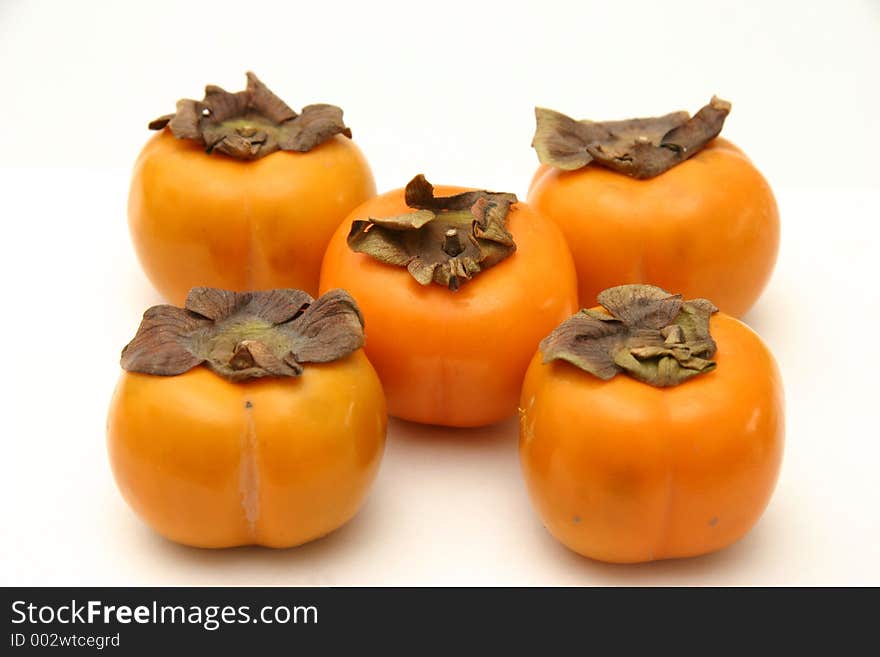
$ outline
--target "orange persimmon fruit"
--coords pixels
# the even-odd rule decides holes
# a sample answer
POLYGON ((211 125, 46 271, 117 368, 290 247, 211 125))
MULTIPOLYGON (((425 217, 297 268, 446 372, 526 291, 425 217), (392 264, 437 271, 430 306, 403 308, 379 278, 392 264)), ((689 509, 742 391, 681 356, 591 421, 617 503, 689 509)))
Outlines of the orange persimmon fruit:
POLYGON ((160 130, 147 143, 136 162, 128 202, 129 226, 135 250, 147 276, 161 294, 176 305, 183 302, 190 287, 206 285, 240 291, 289 287, 316 294, 321 259, 332 232, 351 210, 376 193, 370 167, 342 121, 342 110, 330 105, 309 105, 298 116, 249 72, 247 90, 233 94, 209 85, 203 101, 181 100, 176 113, 151 122, 151 128, 160 130))
POLYGON ((627 285, 602 292, 600 302, 614 317, 598 310, 583 311, 564 323, 542 342, 524 381, 521 402, 520 459, 530 497, 544 525, 561 543, 579 554, 605 562, 628 563, 693 556, 719 550, 741 538, 758 521, 770 499, 780 469, 784 438, 783 392, 777 367, 766 346, 750 328, 701 299, 688 302, 650 286, 627 285))
POLYGON ((343 287, 351 292, 365 316, 367 333, 365 349, 384 386, 391 415, 417 422, 459 427, 480 426, 501 420, 516 412, 521 382, 536 344, 553 327, 577 308, 576 280, 571 255, 558 228, 512 195, 445 186, 435 189, 420 175, 405 187, 373 198, 352 212, 331 239, 322 267, 320 290, 343 287))
POLYGON ((123 372, 112 400, 108 422, 108 450, 113 473, 125 500, 146 523, 168 539, 191 546, 217 548, 253 544, 280 548, 298 545, 324 535, 343 525, 357 512, 377 472, 384 446, 387 417, 381 384, 362 349, 362 319, 349 295, 336 290, 313 302, 306 293, 294 290, 239 293, 204 288, 193 290, 184 309, 161 305, 148 310, 137 336, 123 353, 123 372))
POLYGON ((536 109, 538 124, 534 144, 542 163, 532 180, 528 202, 562 228, 576 264, 581 306, 589 306, 602 289, 626 283, 648 283, 680 291, 686 296, 711 298, 723 312, 741 317, 759 297, 774 269, 779 243, 779 215, 774 196, 766 180, 741 150, 717 135, 730 106, 726 102, 715 99, 690 120, 685 112, 662 117, 610 123, 577 122, 550 110, 536 109))

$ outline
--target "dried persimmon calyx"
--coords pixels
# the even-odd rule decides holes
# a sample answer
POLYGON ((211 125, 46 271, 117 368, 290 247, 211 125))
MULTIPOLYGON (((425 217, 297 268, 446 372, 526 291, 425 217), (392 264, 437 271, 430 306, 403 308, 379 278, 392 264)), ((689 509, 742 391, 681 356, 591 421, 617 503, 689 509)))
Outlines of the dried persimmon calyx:
POLYGON ((150 122, 149 129, 160 130, 168 126, 175 137, 197 141, 203 145, 208 153, 217 151, 235 158, 249 160, 260 158, 278 150, 306 152, 338 134, 351 138, 351 130, 343 124, 343 111, 335 105, 317 104, 306 106, 299 115, 272 92, 252 72, 248 72, 246 90, 232 93, 214 85, 207 85, 203 100, 182 99, 178 101, 175 113, 162 116, 150 122))
POLYGON ((170 305, 155 306, 147 310, 135 337, 123 350, 120 363, 126 371, 165 376, 177 375, 203 364, 232 382, 269 376, 294 377, 303 373, 304 364, 336 361, 364 345, 363 318, 353 298, 344 290, 331 290, 315 300, 303 290, 289 289, 249 292, 239 292, 204 287, 191 289, 183 308, 170 305))
POLYGON ((684 300, 681 295, 673 295, 657 287, 648 285, 624 285, 607 289, 599 294, 598 301, 607 312, 585 309, 562 323, 539 344, 543 361, 564 360, 603 380, 608 380, 620 373, 625 373, 640 381, 659 387, 673 386, 713 370, 717 364, 712 360, 717 348, 709 329, 710 316, 719 310, 707 299, 684 300))
POLYGON ((470 191, 446 197, 435 197, 433 187, 420 173, 408 183, 405 190, 405 199, 412 212, 389 217, 370 217, 353 221, 347 240, 349 247, 354 251, 366 254, 384 263, 404 267, 422 285, 433 283, 445 286, 454 291, 464 282, 486 269, 502 261, 516 250, 513 237, 506 227, 510 206, 518 201, 514 194, 483 191, 470 191))
POLYGON ((592 163, 638 179, 647 179, 659 175, 696 154, 720 133, 731 106, 730 102, 715 97, 692 117, 686 112, 675 112, 659 117, 600 122, 573 119, 559 112, 544 108, 535 108, 536 130, 532 143, 542 163, 564 170, 576 170, 592 163))

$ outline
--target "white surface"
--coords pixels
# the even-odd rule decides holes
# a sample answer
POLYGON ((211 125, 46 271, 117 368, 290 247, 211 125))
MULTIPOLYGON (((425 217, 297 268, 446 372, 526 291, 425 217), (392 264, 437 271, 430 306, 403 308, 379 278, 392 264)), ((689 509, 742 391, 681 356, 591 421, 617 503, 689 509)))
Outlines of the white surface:
POLYGON ((495 25, 489 8, 479 9, 455 39, 441 34, 477 3, 438 9, 431 17, 418 9, 365 2, 362 8, 242 5, 267 31, 247 52, 232 20, 199 19, 192 11, 153 2, 134 14, 121 3, 88 7, 81 3, 0 3, 0 64, 6 88, 0 121, 5 128, 0 157, 0 197, 3 201, 2 320, 4 421, 0 537, 0 584, 880 584, 880 499, 876 472, 880 461, 875 346, 851 346, 857 330, 868 336, 880 326, 878 138, 876 64, 880 59, 880 8, 871 1, 803 8, 799 2, 718 9, 702 3, 653 3, 636 13, 630 3, 604 3, 594 10, 545 1, 528 10, 504 9, 495 25), (419 170, 438 181, 513 190, 523 196, 534 166, 531 107, 535 102, 596 118, 698 107, 715 91, 736 104, 725 133, 745 147, 776 189, 784 222, 779 265, 767 293, 746 319, 767 341, 781 365, 787 392, 787 446, 781 479, 768 511, 753 532, 730 549, 698 559, 622 567, 589 562, 555 543, 532 513, 518 472, 515 423, 459 432, 392 421, 385 461, 367 505, 352 523, 325 539, 288 552, 249 548, 215 552, 176 547, 151 533, 127 508, 113 485, 104 448, 104 415, 118 372, 118 352, 137 327, 142 310, 159 300, 138 269, 128 241, 125 212, 129 167, 147 134, 143 124, 211 81, 239 89, 245 68, 252 68, 294 105, 322 100, 341 104, 384 189, 400 185, 419 170), (57 341, 55 327, 61 321, 72 327, 65 341, 57 341), (62 135, 63 111, 78 129, 62 135), (415 77, 424 67, 437 91, 415 77))

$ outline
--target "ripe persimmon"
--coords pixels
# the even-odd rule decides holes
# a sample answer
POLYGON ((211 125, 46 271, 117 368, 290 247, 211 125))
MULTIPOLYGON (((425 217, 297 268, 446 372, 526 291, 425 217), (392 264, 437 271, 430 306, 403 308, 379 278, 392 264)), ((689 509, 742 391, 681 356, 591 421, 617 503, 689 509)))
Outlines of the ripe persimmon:
POLYGON ((576 309, 577 295, 574 266, 559 229, 512 195, 450 187, 433 188, 422 176, 415 177, 404 190, 396 190, 371 199, 352 212, 331 239, 322 267, 320 290, 343 287, 351 292, 365 316, 367 332, 365 349, 384 386, 391 415, 418 422, 461 427, 484 425, 506 418, 516 410, 522 378, 538 341, 552 328, 576 309))
POLYGON ((557 223, 565 235, 575 261, 581 305, 590 306, 601 289, 627 283, 648 283, 680 291, 688 297, 710 297, 723 312, 741 317, 758 298, 774 269, 779 243, 779 216, 773 193, 764 178, 741 150, 718 136, 731 105, 715 98, 691 119, 684 111, 657 118, 600 123, 573 120, 552 110, 536 109, 537 128, 533 144, 542 163, 532 180, 528 200, 539 211, 557 223))
POLYGON ((343 525, 357 512, 377 471, 383 451, 387 418, 381 384, 362 350, 362 319, 352 298, 340 289, 314 300, 298 289, 240 293, 207 288, 192 289, 184 308, 157 306, 147 310, 137 335, 122 353, 123 372, 112 401, 108 422, 108 446, 111 464, 119 489, 134 511, 162 536, 187 545, 216 548, 250 544, 288 548, 322 536, 343 525))
POLYGON ((149 140, 135 164, 128 205, 129 225, 135 249, 147 276, 161 294, 175 304, 182 303, 191 287, 205 285, 241 291, 278 288, 299 288, 316 295, 321 258, 332 233, 350 210, 375 194, 375 184, 369 166, 342 121, 342 109, 329 105, 311 105, 297 115, 250 72, 246 91, 231 94, 218 87, 207 86, 204 101, 180 100, 176 112, 153 121, 149 127, 161 131, 149 140))
POLYGON ((584 310, 562 324, 542 342, 524 381, 521 402, 520 458, 530 496, 547 530, 566 546, 587 557, 608 562, 638 562, 698 555, 721 549, 743 536, 762 515, 774 488, 783 455, 784 429, 783 391, 775 361, 759 337, 739 320, 720 312, 706 299, 688 301, 650 285, 626 285, 603 291, 598 298, 607 311, 584 310))

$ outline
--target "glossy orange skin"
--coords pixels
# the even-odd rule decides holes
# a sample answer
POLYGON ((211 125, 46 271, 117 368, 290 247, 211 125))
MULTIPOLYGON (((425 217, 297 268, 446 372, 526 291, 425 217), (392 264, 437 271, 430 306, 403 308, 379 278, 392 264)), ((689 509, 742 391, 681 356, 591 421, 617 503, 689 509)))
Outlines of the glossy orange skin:
POLYGON ((542 164, 533 178, 528 198, 534 208, 559 224, 570 247, 577 269, 581 306, 594 306, 598 292, 620 284, 645 283, 680 292, 687 298, 709 297, 723 312, 741 317, 760 296, 776 263, 780 231, 778 209, 769 185, 741 150, 720 137, 691 158, 653 179, 638 180, 592 165, 568 173, 542 164))
POLYGON ((316 295, 321 260, 329 238, 342 219, 355 207, 375 194, 375 184, 369 166, 357 146, 346 137, 336 136, 307 153, 277 152, 253 161, 243 161, 220 154, 207 155, 202 147, 189 140, 178 140, 166 129, 151 137, 137 160, 131 186, 128 209, 130 229, 135 249, 147 276, 162 295, 172 303, 182 305, 191 286, 210 286, 239 291, 293 287, 316 295))
POLYGON ((545 526, 560 542, 581 555, 606 562, 629 563, 693 556, 718 550, 741 538, 760 518, 772 494, 781 464, 784 439, 784 400, 776 363, 759 337, 740 321, 720 313, 711 319, 711 331, 718 345, 715 370, 674 387, 659 389, 620 374, 609 381, 601 380, 562 360, 543 365, 540 353, 533 360, 524 383, 521 405, 520 460, 531 499, 545 526))
POLYGON ((328 364, 309 364, 299 378, 267 378, 233 384, 201 366, 179 376, 167 377, 123 372, 115 392, 108 417, 108 446, 111 465, 120 490, 135 512, 158 533, 173 541, 197 547, 219 548, 252 544, 279 548, 295 546, 325 535, 347 522, 358 510, 376 474, 384 448, 387 417, 381 384, 362 350, 328 364))
MULTIPOLYGON (((391 414, 411 421, 457 427, 485 426, 514 414, 525 370, 539 340, 577 308, 576 278, 571 257, 559 229, 521 202, 512 206, 507 225, 517 245, 517 251, 500 263, 480 273, 454 293, 439 284, 420 285, 404 268, 388 265, 351 250, 345 241, 353 220, 370 216, 388 216, 409 212, 401 189, 368 200, 348 217, 331 239, 323 264, 320 290, 342 287, 354 296, 365 317, 366 351, 382 380, 391 414)), ((463 188, 438 186, 435 194, 445 196, 460 193, 463 188)))

